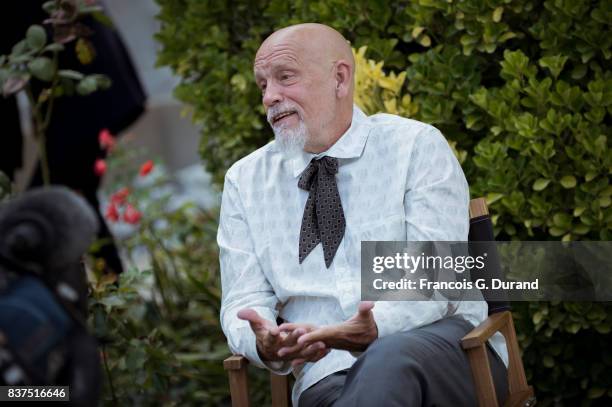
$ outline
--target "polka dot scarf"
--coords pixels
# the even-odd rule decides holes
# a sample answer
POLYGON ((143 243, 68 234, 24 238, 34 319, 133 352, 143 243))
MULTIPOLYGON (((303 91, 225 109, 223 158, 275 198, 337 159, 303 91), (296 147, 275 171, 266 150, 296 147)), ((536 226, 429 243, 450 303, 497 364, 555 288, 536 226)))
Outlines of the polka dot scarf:
POLYGON ((300 233, 299 252, 299 260, 300 264, 315 247, 321 241, 323 249, 325 264, 329 268, 345 232, 346 224, 335 176, 338 171, 338 159, 331 157, 323 157, 319 159, 313 159, 301 175, 298 183, 298 187, 309 192, 309 194, 304 211, 300 233))

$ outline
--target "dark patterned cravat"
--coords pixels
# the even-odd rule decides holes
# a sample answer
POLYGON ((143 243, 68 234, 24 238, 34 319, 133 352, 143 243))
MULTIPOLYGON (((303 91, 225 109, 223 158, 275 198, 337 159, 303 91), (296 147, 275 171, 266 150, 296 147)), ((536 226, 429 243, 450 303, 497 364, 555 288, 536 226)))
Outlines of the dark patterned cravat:
POLYGON ((338 159, 331 157, 323 157, 319 159, 313 159, 300 177, 298 184, 299 188, 309 191, 309 194, 304 211, 300 233, 299 252, 299 263, 301 264, 306 257, 316 246, 320 241, 322 244, 325 262, 327 269, 331 264, 334 256, 344 235, 346 224, 335 176, 338 171, 338 159))

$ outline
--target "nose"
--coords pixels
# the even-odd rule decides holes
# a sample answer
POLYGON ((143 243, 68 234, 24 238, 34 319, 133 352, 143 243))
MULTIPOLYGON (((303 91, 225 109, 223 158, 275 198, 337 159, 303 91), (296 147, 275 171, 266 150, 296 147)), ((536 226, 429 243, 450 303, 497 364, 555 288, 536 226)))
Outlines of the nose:
POLYGON ((269 108, 278 103, 282 100, 282 96, 278 87, 272 83, 269 83, 266 87, 263 96, 262 101, 265 107, 269 108))

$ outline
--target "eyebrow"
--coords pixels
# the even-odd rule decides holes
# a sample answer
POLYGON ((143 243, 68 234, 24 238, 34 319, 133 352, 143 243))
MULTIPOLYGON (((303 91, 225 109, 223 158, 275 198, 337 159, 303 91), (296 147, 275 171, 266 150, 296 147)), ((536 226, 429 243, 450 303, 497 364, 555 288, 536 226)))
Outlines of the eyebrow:
MULTIPOLYGON (((272 66, 270 69, 273 75, 279 73, 277 72, 282 72, 286 71, 295 73, 297 71, 297 67, 292 64, 292 61, 288 63, 286 62, 282 62, 278 64, 280 65, 272 66)), ((256 83, 259 85, 260 82, 265 79, 258 70, 254 67, 254 75, 256 83)))

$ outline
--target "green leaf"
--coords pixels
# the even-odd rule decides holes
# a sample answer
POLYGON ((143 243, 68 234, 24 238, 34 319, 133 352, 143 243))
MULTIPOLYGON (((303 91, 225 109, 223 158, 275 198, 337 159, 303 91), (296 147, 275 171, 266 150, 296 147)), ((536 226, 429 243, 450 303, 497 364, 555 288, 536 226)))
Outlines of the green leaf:
POLYGON ((96 91, 97 89, 97 83, 96 79, 90 76, 87 76, 79 82, 76 89, 78 94, 83 95, 87 95, 92 93, 96 91))
POLYGON ((583 78, 586 75, 587 71, 587 65, 581 64, 579 64, 572 70, 571 75, 572 79, 578 80, 583 78))
POLYGON ((142 369, 146 361, 147 357, 146 353, 143 349, 139 347, 140 348, 131 349, 126 356, 126 366, 129 370, 133 371, 137 371, 142 369))
POLYGON ((110 78, 108 76, 100 74, 95 74, 93 75, 89 75, 96 81, 97 89, 98 90, 102 90, 106 89, 110 87, 112 83, 110 78))
POLYGON ((592 387, 594 388, 589 389, 587 393, 587 397, 590 399, 594 399, 599 398, 605 394, 606 390, 605 388, 596 387, 592 387))
POLYGON ((561 185, 565 188, 568 189, 573 188, 576 186, 577 182, 576 178, 574 176, 570 175, 565 175, 567 176, 562 177, 560 181, 561 185))
POLYGON ((547 355, 543 357, 542 362, 545 367, 550 368, 554 367, 555 363, 553 357, 549 355, 547 355))
POLYGON ((28 68, 31 74, 36 78, 42 81, 51 81, 54 75, 56 68, 54 62, 50 58, 46 57, 37 57, 28 64, 28 68))
POLYGON ((430 47, 431 45, 431 38, 427 35, 426 34, 421 36, 418 42, 419 42, 419 44, 425 47, 430 47))
POLYGON ((532 320, 535 325, 537 325, 541 322, 543 318, 543 314, 541 312, 537 312, 533 314, 532 320))
POLYGON ((59 52, 64 50, 65 48, 63 44, 57 43, 52 43, 44 47, 43 51, 54 52, 59 52))
POLYGON ((504 9, 502 6, 499 6, 493 11, 492 20, 497 23, 501 21, 502 16, 504 9))
POLYGON ((555 79, 558 77, 564 66, 568 58, 567 56, 559 55, 551 56, 544 57, 539 60, 539 64, 541 67, 548 68, 552 74, 555 79))
POLYGON ((486 199, 487 205, 490 205, 502 198, 504 197, 504 194, 498 193, 489 193, 488 195, 487 193, 486 199))
POLYGON ((75 80, 81 80, 85 77, 82 73, 72 70, 60 70, 59 69, 58 74, 60 77, 75 80))
POLYGON ((26 40, 21 40, 12 47, 11 52, 11 57, 19 56, 20 55, 24 54, 27 50, 27 44, 26 40))
POLYGON ((92 11, 91 16, 97 21, 110 28, 113 28, 114 26, 112 21, 104 12, 100 11, 92 11))
POLYGON ((574 334, 578 332, 581 328, 581 326, 579 323, 575 322, 566 327, 567 332, 574 334))
POLYGON ((571 225, 572 220, 572 216, 568 214, 560 212, 556 213, 553 217, 553 221, 554 225, 560 228, 567 230, 571 225))
POLYGON ((559 237, 565 234, 567 230, 556 227, 551 227, 549 230, 550 235, 554 237, 559 237))
POLYGON ((36 51, 42 48, 46 44, 47 38, 46 31, 42 26, 38 25, 33 25, 28 28, 26 35, 26 41, 29 48, 36 51))
POLYGON ((551 180, 547 179, 540 178, 534 182, 533 187, 532 185, 533 190, 537 191, 541 191, 545 189, 548 185, 551 182, 549 181, 551 180))
POLYGON ((53 0, 49 0, 51 1, 46 1, 42 6, 43 10, 44 10, 49 14, 50 14, 57 9, 56 8, 57 2, 53 0))
POLYGON ((90 41, 83 38, 79 38, 75 45, 75 51, 78 59, 81 64, 86 65, 90 64, 94 59, 96 54, 93 46, 90 41))

